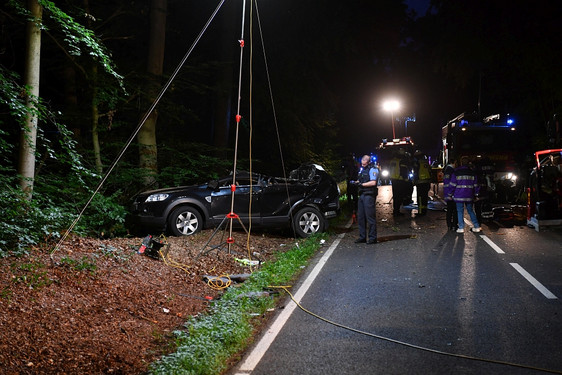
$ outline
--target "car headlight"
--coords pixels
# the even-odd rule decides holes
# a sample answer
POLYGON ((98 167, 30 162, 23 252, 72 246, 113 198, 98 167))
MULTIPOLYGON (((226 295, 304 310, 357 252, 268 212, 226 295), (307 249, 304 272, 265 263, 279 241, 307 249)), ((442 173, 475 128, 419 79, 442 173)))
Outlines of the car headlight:
POLYGON ((169 194, 159 193, 157 194, 153 194, 147 197, 145 201, 146 202, 157 202, 162 201, 168 198, 169 194))
POLYGON ((381 174, 382 176, 383 177, 385 178, 389 176, 389 171, 385 169, 384 171, 383 169, 381 174))
POLYGON ((501 177, 501 180, 508 180, 514 182, 516 182, 518 178, 519 177, 515 174, 511 172, 509 172, 507 173, 501 177))

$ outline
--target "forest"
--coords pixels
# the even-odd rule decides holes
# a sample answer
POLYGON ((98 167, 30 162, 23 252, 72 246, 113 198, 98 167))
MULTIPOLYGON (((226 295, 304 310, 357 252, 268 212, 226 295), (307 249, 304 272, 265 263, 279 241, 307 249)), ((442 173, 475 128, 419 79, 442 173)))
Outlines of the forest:
POLYGON ((140 191, 161 187, 193 184, 228 174, 236 154, 241 170, 250 168, 275 175, 307 161, 322 164, 336 177, 341 173, 341 159, 350 152, 370 152, 388 132, 388 115, 374 113, 373 101, 387 90, 400 93, 418 118, 411 134, 426 151, 432 152, 439 143, 440 126, 459 113, 472 110, 512 112, 523 126, 523 153, 550 146, 553 116, 561 112, 561 2, 541 0, 535 2, 494 0, 458 1, 432 0, 426 14, 416 14, 403 2, 388 0, 339 2, 332 0, 317 2, 286 0, 281 2, 165 0, 76 0, 7 0, 0 5, 0 189, 2 213, 0 255, 22 254, 35 244, 57 240, 74 221, 74 233, 87 236, 126 236, 125 216, 132 197, 140 191))

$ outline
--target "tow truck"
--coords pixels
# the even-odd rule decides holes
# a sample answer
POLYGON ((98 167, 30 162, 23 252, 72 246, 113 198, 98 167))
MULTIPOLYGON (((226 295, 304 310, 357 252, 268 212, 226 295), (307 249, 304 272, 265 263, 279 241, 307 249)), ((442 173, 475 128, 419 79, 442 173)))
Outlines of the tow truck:
POLYGON ((442 166, 457 160, 466 155, 475 165, 484 169, 484 174, 491 203, 515 203, 523 193, 520 180, 520 171, 516 159, 518 155, 517 144, 517 133, 514 119, 508 114, 504 115, 498 114, 482 117, 476 113, 462 113, 442 127, 442 166))

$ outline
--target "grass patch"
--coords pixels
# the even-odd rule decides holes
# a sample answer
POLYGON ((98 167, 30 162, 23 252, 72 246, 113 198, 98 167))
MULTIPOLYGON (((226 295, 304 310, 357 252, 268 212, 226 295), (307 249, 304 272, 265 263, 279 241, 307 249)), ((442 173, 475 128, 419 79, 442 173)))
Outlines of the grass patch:
POLYGON ((86 270, 89 271, 93 274, 97 268, 97 266, 94 261, 92 261, 89 257, 85 256, 80 260, 73 259, 69 257, 65 256, 60 261, 62 265, 66 265, 75 270, 80 271, 86 270))
MULTIPOLYGON (((11 271, 13 275, 12 281, 16 283, 23 283, 32 289, 40 289, 53 283, 53 280, 50 279, 46 270, 46 267, 44 263, 33 261, 35 262, 21 264, 17 266, 14 264, 11 265, 11 271)), ((2 293, 2 298, 11 298, 11 292, 5 288, 2 293)))
POLYGON ((272 285, 285 285, 293 280, 302 270, 310 258, 321 245, 319 240, 327 238, 327 234, 320 234, 301 241, 293 248, 285 252, 277 252, 275 262, 266 263, 238 288, 229 288, 220 300, 214 301, 207 314, 191 318, 185 325, 186 330, 179 330, 174 332, 177 342, 177 349, 175 353, 165 356, 160 360, 152 364, 150 370, 150 374, 188 374, 207 375, 220 374, 228 368, 229 358, 247 347, 254 328, 252 323, 255 316, 263 314, 270 308, 275 306, 275 300, 270 297, 252 297, 257 293, 262 291, 272 285))

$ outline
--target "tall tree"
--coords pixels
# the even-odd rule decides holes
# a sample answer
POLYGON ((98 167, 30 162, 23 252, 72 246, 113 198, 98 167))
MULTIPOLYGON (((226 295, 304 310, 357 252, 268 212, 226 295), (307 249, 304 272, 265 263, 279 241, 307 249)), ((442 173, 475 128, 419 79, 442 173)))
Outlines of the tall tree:
POLYGON ((235 21, 237 21, 237 14, 238 6, 234 7, 239 3, 232 2, 225 7, 225 12, 221 20, 221 33, 223 36, 220 41, 221 47, 219 50, 221 64, 217 73, 216 93, 217 99, 215 108, 213 141, 215 146, 220 147, 227 147, 228 143, 229 125, 233 118, 232 109, 232 94, 234 86, 234 60, 235 52, 239 51, 235 43, 239 35, 236 35, 235 21))
MULTIPOLYGON (((157 96, 163 71, 163 66, 165 46, 167 0, 151 0, 149 45, 147 70, 150 76, 146 88, 148 98, 151 102, 155 100, 157 96)), ((159 112, 155 109, 150 115, 139 132, 137 138, 139 145, 139 161, 140 167, 146 170, 147 174, 145 178, 144 184, 148 186, 154 183, 158 168, 157 163, 157 155, 156 126, 159 112)))
POLYGON ((24 82, 28 90, 26 94, 26 105, 28 109, 25 122, 21 134, 20 153, 18 170, 20 176, 20 186, 26 194, 28 201, 32 199, 35 169, 35 155, 37 140, 38 114, 37 107, 37 101, 39 97, 40 61, 41 39, 41 26, 43 9, 37 0, 28 0, 27 5, 32 18, 27 21, 26 34, 26 54, 24 76, 24 82))

